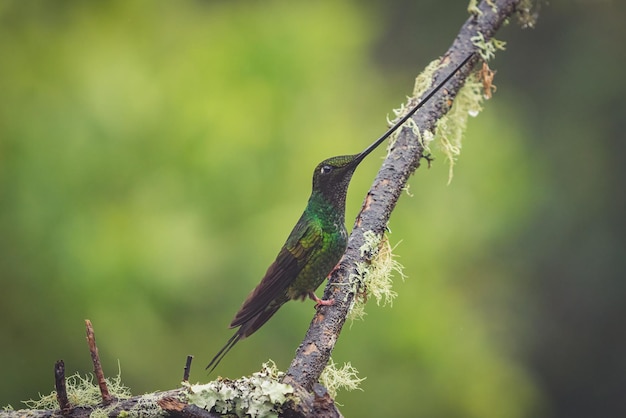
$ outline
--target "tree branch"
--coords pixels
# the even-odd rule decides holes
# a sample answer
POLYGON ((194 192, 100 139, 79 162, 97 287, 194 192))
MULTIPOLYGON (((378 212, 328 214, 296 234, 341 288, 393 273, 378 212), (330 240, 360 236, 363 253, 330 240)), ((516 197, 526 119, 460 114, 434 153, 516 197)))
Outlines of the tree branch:
POLYGON ((60 360, 55 363, 54 373, 55 375, 55 384, 57 401, 58 401, 61 412, 64 416, 71 409, 71 405, 69 402, 67 394, 65 375, 65 366, 63 360, 60 360))
POLYGON ((278 383, 276 375, 255 373, 256 380, 243 378, 237 381, 219 380, 208 385, 190 385, 187 381, 191 367, 192 356, 187 356, 183 379, 183 387, 163 392, 157 392, 131 397, 118 385, 112 385, 113 392, 109 392, 99 359, 94 330, 90 320, 86 320, 89 348, 95 368, 97 387, 87 379, 67 384, 65 376, 65 365, 62 360, 56 361, 54 370, 56 393, 43 397, 38 401, 29 401, 30 407, 39 409, 17 410, 0 410, 0 418, 15 418, 19 417, 40 418, 51 418, 61 416, 65 418, 87 418, 93 415, 114 417, 125 416, 168 416, 184 418, 213 418, 224 416, 206 404, 217 405, 216 398, 220 399, 220 412, 227 406, 229 413, 248 411, 254 407, 258 413, 254 416, 266 416, 258 411, 279 410, 282 417, 295 418, 315 417, 340 418, 341 414, 336 407, 333 400, 323 386, 316 384, 310 392, 297 384, 291 386, 278 383), (101 403, 94 404, 93 397, 86 395, 96 390, 100 391, 101 403), (79 405, 73 406, 68 399, 70 393, 79 405), (286 396, 281 400, 277 399, 282 388, 286 396), (227 397, 217 396, 219 391, 228 393, 227 397), (59 408, 54 408, 52 398, 58 402, 59 408), (102 386, 106 387, 106 398, 103 393, 102 386))
MULTIPOLYGON (((336 304, 320 308, 313 319, 306 335, 298 349, 285 378, 286 383, 296 383, 309 390, 318 380, 329 359, 344 323, 355 295, 355 289, 350 284, 350 276, 357 273, 357 263, 370 263, 371 254, 361 254, 360 248, 365 244, 364 233, 369 230, 382 238, 392 212, 409 178, 419 166, 424 151, 419 139, 412 129, 403 127, 382 166, 364 201, 361 211, 357 217, 348 243, 348 247, 340 266, 333 274, 325 291, 325 299, 333 298, 336 304)), ((454 68, 470 54, 480 52, 471 40, 481 34, 485 41, 490 40, 506 19, 513 14, 521 0, 494 0, 481 2, 478 7, 479 12, 466 21, 453 43, 441 59, 441 66, 433 75, 431 85, 436 85, 454 68)), ((420 132, 429 131, 434 132, 437 123, 448 111, 451 103, 466 80, 473 65, 478 61, 478 56, 450 80, 444 89, 439 92, 419 111, 412 118, 420 132)))
POLYGON ((101 394, 103 404, 107 404, 111 402, 112 398, 109 392, 102 368, 96 343, 94 330, 91 321, 87 319, 85 320, 87 340, 94 368, 94 373, 96 377, 101 394))

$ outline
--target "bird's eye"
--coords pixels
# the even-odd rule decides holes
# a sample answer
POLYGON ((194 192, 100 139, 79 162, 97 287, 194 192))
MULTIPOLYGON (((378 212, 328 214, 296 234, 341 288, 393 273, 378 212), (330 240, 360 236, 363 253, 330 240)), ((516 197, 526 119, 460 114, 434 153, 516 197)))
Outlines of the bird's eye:
POLYGON ((322 174, 326 174, 332 171, 332 166, 326 165, 325 165, 321 167, 320 172, 322 174))

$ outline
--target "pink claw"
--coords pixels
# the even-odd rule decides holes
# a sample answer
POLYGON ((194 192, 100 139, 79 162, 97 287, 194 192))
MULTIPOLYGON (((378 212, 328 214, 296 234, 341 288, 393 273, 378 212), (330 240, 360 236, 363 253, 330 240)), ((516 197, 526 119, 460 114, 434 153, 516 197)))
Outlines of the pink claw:
POLYGON ((319 308, 321 306, 329 306, 334 304, 334 299, 324 300, 321 299, 316 296, 314 292, 309 292, 309 297, 316 302, 315 309, 319 308))
POLYGON ((330 278, 334 272, 340 268, 340 265, 342 260, 340 260, 330 272, 327 276, 327 279, 331 279, 330 278))

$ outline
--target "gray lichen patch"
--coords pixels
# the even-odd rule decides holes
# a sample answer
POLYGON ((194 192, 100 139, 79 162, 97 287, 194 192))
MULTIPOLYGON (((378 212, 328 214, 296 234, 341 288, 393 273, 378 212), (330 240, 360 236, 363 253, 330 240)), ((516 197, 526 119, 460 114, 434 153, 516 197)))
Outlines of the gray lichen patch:
POLYGON ((250 377, 243 377, 237 380, 224 379, 220 378, 207 384, 199 385, 188 385, 187 401, 191 404, 223 414, 233 414, 239 417, 249 416, 254 418, 259 417, 277 417, 281 407, 287 400, 289 394, 293 393, 293 388, 289 385, 280 382, 285 373, 278 371, 273 362, 264 363, 261 371, 255 373, 250 377))

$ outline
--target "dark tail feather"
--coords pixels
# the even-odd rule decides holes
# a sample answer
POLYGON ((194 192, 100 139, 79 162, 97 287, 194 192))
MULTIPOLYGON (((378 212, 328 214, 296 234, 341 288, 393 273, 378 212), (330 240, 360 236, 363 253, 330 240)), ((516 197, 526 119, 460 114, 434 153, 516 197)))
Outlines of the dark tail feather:
POLYGON ((213 371, 221 361, 224 357, 232 348, 242 337, 241 328, 235 332, 235 333, 227 342, 221 350, 216 354, 208 365, 205 369, 210 369, 208 373, 212 373, 213 371))
POLYGON ((210 369, 208 373, 210 374, 217 366, 234 345, 240 340, 249 336, 256 331, 270 319, 273 315, 285 302, 280 302, 282 303, 273 304, 261 312, 251 319, 240 325, 239 324, 231 323, 231 327, 241 326, 240 327, 219 352, 214 357, 206 368, 206 369, 210 369))
MULTIPOLYGON (((251 335, 264 325, 278 310, 285 302, 279 303, 273 303, 269 306, 263 311, 259 313, 254 317, 243 324, 239 330, 242 336, 242 338, 246 338, 251 335)), ((233 326, 231 323, 231 327, 233 326)))

